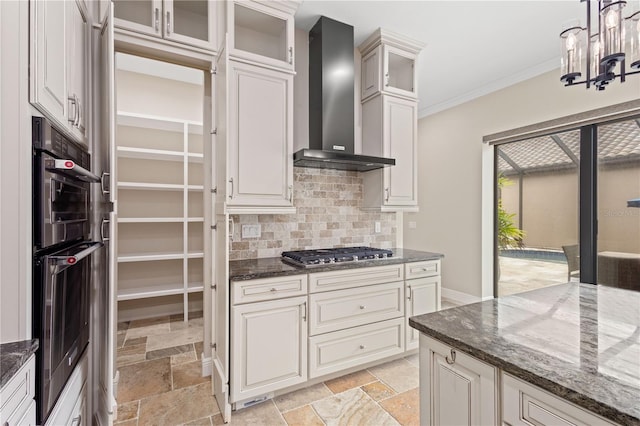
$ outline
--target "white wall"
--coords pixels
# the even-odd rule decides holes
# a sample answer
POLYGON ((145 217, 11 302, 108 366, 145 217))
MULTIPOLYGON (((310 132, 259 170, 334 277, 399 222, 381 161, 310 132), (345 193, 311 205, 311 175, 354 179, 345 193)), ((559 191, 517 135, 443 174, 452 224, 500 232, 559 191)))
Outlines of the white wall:
POLYGON ((483 136, 581 112, 640 98, 640 78, 632 76, 624 83, 614 82, 604 92, 588 91, 583 86, 565 87, 558 81, 558 71, 553 71, 438 113, 420 119, 418 126, 419 139, 418 154, 420 213, 405 213, 404 222, 404 247, 440 252, 445 255, 443 262, 443 280, 444 294, 451 290, 477 298, 492 296, 492 220, 493 211, 492 168, 493 148, 482 143, 483 136), (415 221, 416 229, 410 227, 415 221))

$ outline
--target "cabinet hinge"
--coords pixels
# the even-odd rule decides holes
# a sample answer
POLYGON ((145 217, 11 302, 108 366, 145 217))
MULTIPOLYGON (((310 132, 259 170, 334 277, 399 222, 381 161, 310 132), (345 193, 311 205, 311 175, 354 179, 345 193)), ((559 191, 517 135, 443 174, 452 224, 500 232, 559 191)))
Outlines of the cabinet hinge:
POLYGON ((212 290, 216 291, 215 290, 217 289, 217 285, 213 284, 215 285, 212 285, 210 286, 212 290))
POLYGON ((215 128, 211 130, 210 133, 210 134, 215 135, 217 135, 217 128, 215 128))
POLYGON ((210 345, 212 349, 216 349, 217 347, 216 343, 213 343, 210 345))
POLYGON ((217 229, 217 225, 213 225, 212 224, 211 229, 216 230, 217 229))
POLYGON ((211 193, 216 194, 217 194, 217 187, 213 187, 215 188, 211 189, 211 193))
POLYGON ((217 73, 217 67, 214 67, 210 69, 210 73, 214 75, 218 74, 217 73))

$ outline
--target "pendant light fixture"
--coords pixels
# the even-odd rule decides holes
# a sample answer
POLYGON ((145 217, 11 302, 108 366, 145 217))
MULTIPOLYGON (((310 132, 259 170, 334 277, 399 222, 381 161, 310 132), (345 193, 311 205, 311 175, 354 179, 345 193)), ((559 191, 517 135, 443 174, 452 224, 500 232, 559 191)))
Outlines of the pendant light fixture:
POLYGON ((623 14, 627 2, 623 0, 619 1, 611 0, 598 0, 594 1, 598 6, 598 19, 597 32, 591 26, 591 0, 580 0, 586 4, 587 13, 586 28, 582 27, 578 21, 574 21, 568 24, 560 34, 561 46, 561 81, 567 86, 578 84, 586 84, 587 88, 595 86, 597 90, 604 90, 609 83, 619 77, 621 82, 625 81, 626 76, 640 73, 640 11, 625 18, 623 14))

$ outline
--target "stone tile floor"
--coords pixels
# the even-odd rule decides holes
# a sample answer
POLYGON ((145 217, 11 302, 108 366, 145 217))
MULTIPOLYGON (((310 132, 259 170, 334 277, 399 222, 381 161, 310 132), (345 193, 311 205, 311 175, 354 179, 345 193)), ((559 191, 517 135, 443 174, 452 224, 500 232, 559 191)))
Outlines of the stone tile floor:
MULTIPOLYGON (((121 426, 166 425, 219 425, 224 424, 211 392, 210 377, 201 377, 201 362, 203 321, 201 313, 190 316, 188 323, 184 323, 182 315, 166 316, 152 319, 118 323, 118 352, 117 361, 120 377, 118 392, 118 417, 114 424, 121 426)), ((414 354, 388 363, 366 369, 283 395, 254 406, 232 413, 231 425, 419 425, 419 392, 418 355, 414 354)), ((443 300, 442 309, 456 306, 451 301, 443 300)))

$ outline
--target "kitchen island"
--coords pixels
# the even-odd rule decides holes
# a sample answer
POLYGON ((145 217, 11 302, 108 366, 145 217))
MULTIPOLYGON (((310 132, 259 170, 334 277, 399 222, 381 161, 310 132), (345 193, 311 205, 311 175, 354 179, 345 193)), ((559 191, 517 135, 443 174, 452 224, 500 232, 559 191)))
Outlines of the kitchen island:
POLYGON ((409 321, 410 326, 420 331, 421 424, 448 424, 447 420, 472 424, 611 424, 640 425, 640 293, 621 289, 587 284, 569 283, 413 317, 409 321))

